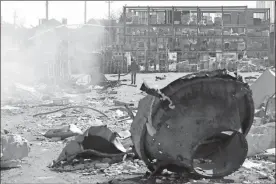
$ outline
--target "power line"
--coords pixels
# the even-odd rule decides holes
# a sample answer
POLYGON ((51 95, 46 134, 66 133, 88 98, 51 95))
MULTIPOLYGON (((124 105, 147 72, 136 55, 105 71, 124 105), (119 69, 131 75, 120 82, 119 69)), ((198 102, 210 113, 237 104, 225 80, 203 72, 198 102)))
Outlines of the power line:
POLYGON ((14 11, 13 17, 13 21, 14 27, 17 23, 17 17, 18 19, 17 13, 18 12, 14 11))
POLYGON ((109 29, 109 34, 110 44, 112 44, 112 40, 111 25, 111 5, 112 1, 106 1, 108 4, 108 15, 109 29))

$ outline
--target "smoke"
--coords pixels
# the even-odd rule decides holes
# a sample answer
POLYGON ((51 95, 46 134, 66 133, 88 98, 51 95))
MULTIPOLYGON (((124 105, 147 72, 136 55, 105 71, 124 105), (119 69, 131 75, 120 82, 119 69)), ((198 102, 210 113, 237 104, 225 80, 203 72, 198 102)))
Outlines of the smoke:
POLYGON ((97 22, 94 24, 69 26, 65 25, 49 28, 43 25, 37 28, 20 30, 15 28, 1 26, 1 88, 2 86, 1 95, 2 99, 12 94, 13 84, 19 83, 31 86, 44 82, 53 80, 53 78, 61 78, 67 76, 68 81, 71 74, 93 74, 92 79, 95 83, 102 75, 100 71, 100 57, 98 57, 92 52, 99 52, 105 46, 105 42, 107 30, 97 22))

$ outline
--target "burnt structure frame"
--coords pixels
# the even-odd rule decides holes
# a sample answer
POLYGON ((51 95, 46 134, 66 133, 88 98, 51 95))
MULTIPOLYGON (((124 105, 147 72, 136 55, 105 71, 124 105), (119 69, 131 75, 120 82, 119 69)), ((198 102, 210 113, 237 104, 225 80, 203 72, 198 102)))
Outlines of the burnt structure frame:
MULTIPOLYGON (((198 36, 198 30, 201 28, 220 28, 222 34, 219 36, 211 36, 213 37, 220 38, 223 45, 225 39, 230 38, 244 38, 245 46, 245 51, 258 52, 263 52, 270 53, 270 43, 267 44, 269 48, 260 50, 252 50, 248 49, 247 44, 248 39, 253 37, 248 35, 248 29, 256 29, 263 28, 269 31, 270 27, 270 8, 249 8, 246 6, 181 6, 123 6, 123 25, 124 33, 123 37, 124 41, 123 53, 136 51, 135 50, 126 48, 126 38, 132 36, 130 37, 142 38, 146 39, 146 44, 147 46, 144 52, 145 58, 145 71, 148 71, 149 61, 149 54, 156 51, 158 63, 155 60, 154 67, 156 71, 156 64, 160 65, 160 61, 158 47, 157 45, 157 51, 150 49, 151 39, 166 38, 172 38, 173 50, 176 49, 174 45, 176 38, 182 38, 185 36, 176 36, 176 28, 191 28, 198 29, 195 37, 198 41, 199 38, 208 38, 208 36, 198 36), (266 22, 265 24, 259 25, 238 24, 224 25, 222 18, 221 26, 209 25, 204 25, 206 26, 199 25, 199 21, 203 18, 203 13, 219 13, 224 16, 224 13, 239 12, 245 13, 246 16, 249 10, 253 13, 264 13, 266 22), (188 10, 193 13, 196 13, 197 18, 196 25, 174 24, 174 12, 180 10, 188 10), (164 12, 167 10, 172 11, 172 22, 169 24, 150 24, 150 13, 155 12, 164 12), (126 11, 145 12, 147 16, 147 24, 126 24, 127 17, 126 15, 126 11), (164 36, 156 36, 150 35, 150 30, 154 27, 172 28, 170 35, 164 36), (224 35, 223 32, 224 28, 244 28, 245 32, 245 36, 238 35, 234 36, 224 35), (127 28, 142 28, 147 30, 146 35, 128 35, 126 31, 127 28)), ((196 50, 194 51, 184 51, 189 53, 194 52, 198 55, 201 53, 208 53, 211 51, 202 51, 196 50)), ((221 51, 216 50, 210 52, 220 53, 225 54, 223 53, 232 52, 234 51, 227 51, 222 48, 221 51)), ((166 56, 166 60, 165 63, 168 63, 168 50, 167 47, 165 52, 166 56)), ((270 41, 270 35, 267 36, 259 36, 260 39, 266 37, 267 40, 270 41)), ((133 42, 133 40, 130 41, 133 42)))

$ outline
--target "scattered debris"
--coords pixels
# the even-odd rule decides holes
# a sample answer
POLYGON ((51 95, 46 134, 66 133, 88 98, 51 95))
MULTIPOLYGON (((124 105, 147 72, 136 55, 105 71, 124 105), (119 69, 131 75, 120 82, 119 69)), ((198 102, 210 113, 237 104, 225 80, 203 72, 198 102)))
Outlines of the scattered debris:
POLYGON ((121 117, 125 116, 124 112, 120 110, 117 110, 115 111, 117 116, 120 117, 121 117))
POLYGON ((54 113, 68 109, 75 108, 89 109, 97 112, 101 114, 106 117, 108 117, 107 115, 100 111, 94 108, 85 106, 69 106, 71 107, 67 107, 53 111, 42 113, 36 114, 32 116, 35 117, 45 115, 54 113))
POLYGON ((275 148, 270 148, 272 149, 268 149, 264 152, 257 155, 255 156, 258 158, 263 160, 267 160, 272 162, 275 163, 275 148))
POLYGON ((249 76, 244 78, 246 79, 244 80, 248 80, 257 79, 257 77, 253 76, 249 76))
POLYGON ((158 76, 156 76, 155 79, 156 81, 161 80, 165 80, 166 79, 166 75, 164 75, 160 77, 158 76))
MULTIPOLYGON (((75 126, 77 125, 71 124, 67 126, 62 128, 56 129, 52 129, 48 131, 44 134, 44 136, 51 139, 54 138, 61 138, 59 139, 61 140, 78 135, 82 135, 84 133, 77 127, 75 126)), ((56 139, 58 140, 60 140, 58 139, 56 139)))
POLYGON ((129 130, 124 130, 126 131, 122 131, 118 133, 121 139, 125 139, 131 137, 131 134, 129 130))
POLYGON ((19 107, 12 106, 8 105, 3 105, 5 106, 1 106, 1 110, 2 112, 6 112, 12 114, 18 114, 22 113, 22 109, 19 107))
MULTIPOLYGON (((38 158, 48 163, 49 158, 39 152, 38 147, 43 153, 50 150, 54 152, 62 150, 61 146, 66 145, 57 159, 50 164, 51 170, 60 171, 70 171, 84 178, 103 176, 114 183, 132 183, 130 180, 124 181, 128 175, 137 175, 145 183, 176 183, 252 183, 257 180, 261 183, 275 183, 275 125, 269 122, 275 122, 275 95, 267 95, 255 112, 254 123, 250 130, 251 119, 254 112, 243 100, 243 94, 251 99, 246 87, 241 85, 246 92, 237 94, 233 102, 242 101, 228 108, 231 113, 220 111, 219 119, 211 120, 207 118, 186 119, 185 113, 192 114, 196 117, 204 117, 210 111, 205 104, 213 104, 205 98, 196 101, 197 97, 203 92, 197 89, 196 81, 207 79, 214 81, 218 78, 226 81, 226 88, 230 82, 240 85, 240 81, 225 75, 215 76, 211 74, 194 74, 183 78, 180 83, 174 82, 163 89, 155 89, 144 99, 139 102, 139 108, 132 102, 128 103, 118 100, 112 100, 120 97, 115 89, 106 89, 125 85, 117 81, 105 81, 99 86, 78 86, 74 85, 72 89, 67 89, 68 93, 64 93, 65 89, 48 92, 49 85, 45 85, 40 89, 36 87, 32 89, 25 86, 19 86, 15 92, 19 100, 11 98, 11 103, 7 103, 0 108, 8 117, 4 124, 10 124, 11 113, 6 112, 24 111, 24 121, 29 123, 27 129, 24 124, 16 125, 16 131, 9 126, 5 127, 9 130, 1 129, 1 135, 12 135, 9 131, 26 135, 39 136, 36 140, 29 140, 33 150, 31 157, 26 160, 31 167, 37 167, 37 163, 32 164, 33 160, 38 158), (216 169, 208 177, 220 177, 218 173, 227 174, 227 168, 223 167, 220 161, 216 161, 217 154, 211 152, 218 146, 226 147, 217 152, 223 155, 230 155, 230 161, 223 157, 221 161, 226 163, 230 171, 236 171, 228 177, 239 179, 235 180, 191 179, 191 175, 184 175, 186 166, 205 176, 207 167, 213 168, 212 163, 216 169), (243 106, 250 110, 246 116, 249 118, 248 123, 240 125, 233 123, 232 137, 221 133, 207 141, 200 140, 201 134, 208 136, 218 128, 216 121, 220 121, 225 126, 224 122, 231 122, 237 119, 241 122, 243 121, 236 118, 234 110, 242 110, 243 106), (203 143, 196 148, 195 154, 188 155, 189 147, 188 143, 193 141, 203 143), (84 105, 92 106, 92 110, 99 112, 104 116, 98 117, 92 113, 86 112, 82 109, 91 108, 84 105), (248 158, 242 162, 245 157, 244 135, 247 135, 248 149, 248 158), (29 106, 25 98, 37 101, 42 105, 29 106), (197 124, 204 125, 208 124, 211 126, 196 129, 197 124), (170 169, 169 174, 159 172, 164 168, 170 169), (37 114, 33 117, 43 116, 38 119, 29 119, 31 114, 37 114), (203 158, 208 151, 211 156, 210 160, 203 158), (243 135, 234 132, 240 128, 243 135), (189 84, 190 80, 196 84, 191 87, 189 84), (141 125, 134 130, 134 123, 141 125), (171 165, 165 160, 170 156, 171 165), (58 110, 55 106, 61 106, 66 107, 58 110), (183 110, 181 114, 176 112, 179 108, 183 110), (244 163, 237 172, 238 165, 244 163), (48 130, 43 136, 39 133, 48 130), (170 104, 175 106, 175 109, 169 107, 170 104), (39 113, 44 110, 52 112, 39 113), (148 158, 159 158, 147 161, 148 158), (167 139, 172 140, 168 145, 167 139), (29 107, 42 107, 44 108, 29 108, 29 107), (133 134, 135 131, 143 133, 133 134), (185 124, 181 123, 184 117, 185 124), (198 106, 203 106, 205 111, 198 106), (187 98, 181 98, 183 94, 187 98), (193 105, 193 111, 189 108, 193 105), (65 109, 73 109, 66 112, 65 109), (86 130, 85 134, 80 130, 86 130), (229 146, 225 146, 229 140, 229 146), (148 174, 148 168, 152 173, 148 174), (181 133, 183 137, 177 136, 181 133), (133 148, 132 140, 135 144, 133 148), (80 94, 90 92, 89 94, 80 94)), ((8 160, 2 161, 4 154, 8 152, 3 150, 3 144, 1 147, 1 168, 19 167, 23 162, 19 159, 8 160)), ((215 97, 223 92, 217 88, 218 84, 214 82, 211 87, 203 85, 203 90, 208 92, 205 96, 215 97)), ((225 106, 210 107, 216 109, 227 109, 228 104, 226 96, 217 96, 225 100, 225 106)), ((167 76, 162 77, 151 77, 151 80, 164 80, 167 76)), ((47 179, 51 177, 42 176, 37 178, 47 179)), ((147 92, 153 90, 147 87, 147 92)), ((258 77, 250 77, 248 78, 253 79, 258 77)))
POLYGON ((89 75, 82 75, 81 77, 80 75, 76 81, 76 84, 82 86, 88 86, 91 82, 91 76, 89 75))
POLYGON ((247 155, 250 156, 254 156, 258 154, 259 153, 261 153, 270 148, 274 148, 275 146, 275 122, 271 123, 269 123, 258 126, 252 126, 251 129, 246 138, 248 143, 248 151, 247 155))
POLYGON ((2 106, 1 109, 2 110, 21 110, 19 109, 21 108, 8 105, 4 105, 6 106, 2 106))
POLYGON ((60 106, 64 105, 68 105, 69 103, 69 99, 65 97, 61 98, 54 98, 53 101, 53 105, 57 105, 57 106, 61 105, 60 106))
POLYGON ((132 103, 127 103, 116 100, 113 100, 115 106, 126 106, 124 105, 130 106, 134 106, 134 104, 132 103))

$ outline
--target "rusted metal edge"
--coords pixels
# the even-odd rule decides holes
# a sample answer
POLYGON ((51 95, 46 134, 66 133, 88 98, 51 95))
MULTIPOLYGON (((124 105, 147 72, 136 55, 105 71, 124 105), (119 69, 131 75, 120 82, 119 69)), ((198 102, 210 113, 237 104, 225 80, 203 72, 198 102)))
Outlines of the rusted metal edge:
MULTIPOLYGON (((195 152, 198 147, 202 144, 202 141, 199 141, 199 143, 193 146, 192 151, 193 152, 191 162, 192 169, 193 173, 199 176, 206 178, 215 179, 223 177, 227 175, 229 175, 237 171, 240 167, 240 165, 236 165, 236 167, 234 168, 232 168, 232 170, 228 172, 213 176, 210 176, 202 175, 196 172, 194 167, 193 165, 193 161, 195 156, 195 152)), ((230 130, 226 128, 221 127, 215 131, 214 135, 220 133, 222 132, 220 131, 232 131, 234 132, 232 136, 231 136, 229 141, 231 141, 234 136, 238 134, 244 137, 244 139, 242 140, 246 147, 244 149, 244 153, 242 157, 240 159, 240 163, 243 163, 246 158, 248 151, 248 144, 244 134, 242 134, 239 132, 232 130, 230 130)), ((209 137, 209 136, 202 139, 203 141, 207 138, 209 137)))
POLYGON ((238 82, 239 82, 244 85, 245 88, 249 90, 248 91, 249 93, 253 93, 252 92, 248 84, 243 82, 242 79, 237 78, 232 76, 228 74, 227 70, 223 69, 224 70, 207 71, 203 71, 198 73, 190 74, 187 75, 178 79, 177 79, 166 86, 159 91, 161 91, 166 94, 166 95, 171 96, 183 86, 181 84, 179 88, 179 83, 188 83, 198 79, 215 78, 213 79, 218 78, 228 80, 232 80, 238 82), (173 85, 173 90, 171 90, 172 88, 173 85))
MULTIPOLYGON (((246 135, 247 135, 253 123, 254 117, 254 104, 252 96, 252 91, 247 83, 243 82, 242 78, 237 78, 230 75, 229 75, 227 69, 222 69, 224 70, 207 71, 203 71, 198 73, 190 74, 187 75, 178 79, 177 79, 169 84, 165 87, 160 90, 161 91, 169 97, 172 97, 177 91, 186 86, 188 86, 194 83, 201 82, 197 80, 200 79, 206 79, 211 78, 216 79, 221 79, 233 81, 237 82, 243 85, 243 86, 245 90, 245 97, 248 103, 246 103, 248 107, 244 108, 248 110, 247 115, 247 116, 243 122, 241 122, 242 124, 242 130, 245 136, 246 135)), ((160 101, 162 107, 167 106, 168 102, 164 102, 160 101)))
MULTIPOLYGON (((245 86, 244 85, 245 89, 244 94, 247 106, 245 108, 247 116, 245 118, 243 122, 241 122, 242 130, 243 134, 246 135, 247 135, 253 123, 254 117, 254 104, 252 96, 252 92, 251 89, 250 89, 245 86)), ((207 80, 224 80, 225 82, 225 79, 219 78, 213 78, 215 79, 207 78, 197 78, 196 80, 192 80, 184 82, 181 82, 181 85, 176 84, 182 80, 178 81, 178 79, 173 85, 167 86, 166 92, 171 94, 168 96, 172 98, 175 93, 172 91, 176 91, 181 89, 197 83, 203 82, 207 80), (177 90, 175 88, 176 85, 177 90)), ((158 108, 157 107, 166 109, 167 108, 168 102, 166 101, 160 101, 158 102, 159 104, 154 108, 158 108)), ((239 82, 237 81, 231 81, 231 80, 228 82, 239 82)), ((152 116, 156 115, 155 114, 155 111, 152 112, 154 112, 152 116)))

